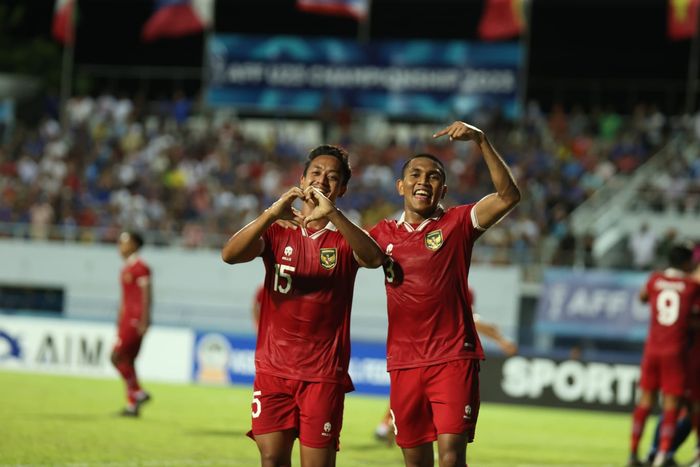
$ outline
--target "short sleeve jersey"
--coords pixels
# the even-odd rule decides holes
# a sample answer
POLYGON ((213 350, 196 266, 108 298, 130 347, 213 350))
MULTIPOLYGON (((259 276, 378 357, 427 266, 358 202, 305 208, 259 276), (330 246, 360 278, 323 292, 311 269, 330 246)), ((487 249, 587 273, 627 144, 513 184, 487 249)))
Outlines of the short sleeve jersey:
POLYGON ((413 226, 402 220, 385 220, 374 227, 370 233, 390 259, 384 266, 388 313, 387 364, 388 370, 422 367, 460 359, 484 359, 484 354, 473 320, 468 278, 473 244, 481 233, 473 213, 474 203, 441 211, 434 217, 426 220, 418 226, 413 226))
POLYGON ((125 329, 136 326, 144 313, 143 302, 143 286, 147 284, 151 279, 151 273, 150 269, 147 265, 140 257, 133 256, 128 258, 120 274, 120 278, 122 294, 122 307, 123 313, 119 325, 121 329, 125 329))
POLYGON ((355 278, 359 266, 348 243, 331 223, 321 230, 313 232, 305 229, 288 229, 272 224, 263 235, 265 245, 262 255, 266 270, 255 359, 257 372, 290 379, 316 382, 349 383, 348 372, 350 352, 350 316, 355 278))
POLYGON ((675 269, 667 269, 662 272, 655 272, 651 274, 646 284, 651 315, 648 335, 645 346, 645 353, 649 355, 663 355, 680 354, 688 350, 689 338, 689 322, 693 307, 698 299, 700 291, 699 285, 683 272, 675 269))

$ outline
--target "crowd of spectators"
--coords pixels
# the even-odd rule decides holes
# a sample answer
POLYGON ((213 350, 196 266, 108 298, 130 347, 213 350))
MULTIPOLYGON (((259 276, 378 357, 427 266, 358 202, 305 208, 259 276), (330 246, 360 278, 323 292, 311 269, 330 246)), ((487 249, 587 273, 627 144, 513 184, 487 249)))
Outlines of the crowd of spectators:
MULTIPOLYGON (((267 120, 269 132, 246 134, 235 115, 224 113, 194 114, 192 105, 183 95, 153 109, 122 96, 74 97, 68 102, 66 126, 49 116, 33 127, 17 126, 0 148, 0 234, 42 239, 67 238, 89 242, 113 242, 121 229, 132 228, 145 232, 150 242, 188 247, 220 247, 222 240, 244 225, 298 180, 306 153, 312 146, 325 142, 344 145, 351 154, 353 173, 348 194, 338 203, 366 228, 400 210, 401 199, 395 193, 395 181, 406 156, 419 151, 434 153, 445 161, 448 171, 448 205, 475 201, 493 190, 487 170, 474 145, 431 140, 430 134, 414 131, 402 136, 388 123, 382 139, 372 138, 358 115, 330 128, 326 141, 310 141, 309 136, 277 131, 280 121, 267 120)), ((622 116, 609 109, 585 112, 578 107, 568 111, 557 105, 547 115, 532 103, 519 122, 508 122, 496 112, 484 112, 472 117, 471 123, 483 128, 511 167, 523 193, 522 202, 511 215, 488 231, 474 255, 477 262, 530 264, 544 260, 559 264, 568 264, 576 242, 567 219, 572 210, 617 173, 631 173, 665 142, 670 124, 657 109, 640 105, 631 116, 622 116), (554 254, 542 255, 548 241, 554 254)))

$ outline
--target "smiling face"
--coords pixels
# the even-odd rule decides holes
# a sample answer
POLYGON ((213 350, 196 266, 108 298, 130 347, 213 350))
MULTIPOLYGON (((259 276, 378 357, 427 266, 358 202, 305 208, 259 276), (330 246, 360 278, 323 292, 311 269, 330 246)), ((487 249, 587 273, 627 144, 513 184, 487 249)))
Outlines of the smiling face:
POLYGON ((342 197, 345 192, 347 187, 344 183, 342 172, 342 163, 338 158, 328 155, 321 155, 314 158, 310 163, 308 168, 301 178, 300 182, 300 186, 302 190, 306 189, 309 185, 316 188, 334 203, 338 197, 342 197))
POLYGON ((417 157, 410 160, 403 173, 403 178, 397 181, 397 190, 404 199, 404 208, 407 221, 413 223, 419 222, 432 216, 438 208, 439 203, 444 197, 447 191, 447 187, 444 182, 446 176, 438 163, 427 157, 417 157))

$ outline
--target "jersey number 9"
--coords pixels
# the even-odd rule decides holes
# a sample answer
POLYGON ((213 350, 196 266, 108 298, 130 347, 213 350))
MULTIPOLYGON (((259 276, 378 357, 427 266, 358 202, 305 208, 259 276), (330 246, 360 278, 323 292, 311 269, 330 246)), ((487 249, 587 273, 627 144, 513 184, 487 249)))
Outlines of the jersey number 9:
POLYGON ((680 301, 680 296, 678 292, 674 290, 666 289, 659 293, 656 301, 657 321, 664 326, 672 326, 677 320, 679 315, 680 301))

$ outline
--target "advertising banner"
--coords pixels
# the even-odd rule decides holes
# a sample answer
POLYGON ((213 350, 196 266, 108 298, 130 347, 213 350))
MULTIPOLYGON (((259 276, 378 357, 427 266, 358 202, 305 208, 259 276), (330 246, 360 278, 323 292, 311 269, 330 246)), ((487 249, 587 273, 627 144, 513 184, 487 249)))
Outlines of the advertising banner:
POLYGON ((634 406, 639 376, 639 366, 619 363, 587 362, 575 360, 558 360, 545 357, 528 357, 518 356, 507 358, 497 356, 483 361, 480 372, 481 396, 483 402, 513 403, 527 405, 574 408, 593 410, 630 412, 634 406))
POLYGON ((538 304, 536 330, 545 333, 577 336, 622 338, 639 341, 645 338, 648 325, 649 307, 638 299, 639 291, 645 282, 647 275, 643 273, 603 271, 572 271, 568 269, 551 268, 545 272, 541 295, 538 304))
POLYGON ((209 83, 206 102, 212 106, 227 106, 256 111, 313 113, 345 107, 380 112, 388 115, 442 119, 457 115, 464 115, 482 108, 499 107, 508 116, 515 117, 517 112, 518 78, 523 59, 520 43, 482 43, 452 40, 448 41, 409 40, 359 42, 354 40, 324 37, 276 36, 260 36, 216 34, 207 43, 209 83))
MULTIPOLYGON (((247 336, 240 336, 215 332, 197 332, 195 337, 194 360, 192 379, 196 382, 211 384, 253 384, 255 372, 255 337, 247 336)), ((349 371, 357 393, 389 395, 389 376, 386 371, 385 348, 383 343, 354 342, 352 344, 352 354, 349 371)))
MULTIPOLYGON (((70 320, 19 317, 0 315, 0 369, 22 371, 116 378, 117 374, 109 360, 116 336, 115 326, 110 324, 70 320)), ((190 329, 169 328, 156 326, 150 329, 145 338, 137 362, 137 371, 142 379, 185 383, 190 381, 193 338, 190 329)))

